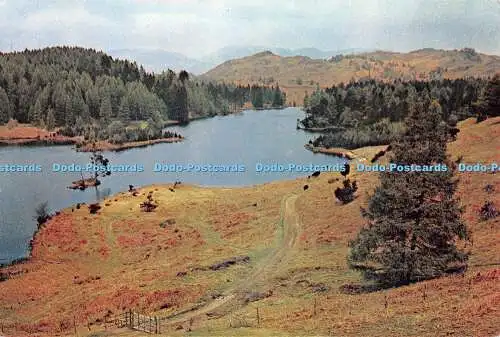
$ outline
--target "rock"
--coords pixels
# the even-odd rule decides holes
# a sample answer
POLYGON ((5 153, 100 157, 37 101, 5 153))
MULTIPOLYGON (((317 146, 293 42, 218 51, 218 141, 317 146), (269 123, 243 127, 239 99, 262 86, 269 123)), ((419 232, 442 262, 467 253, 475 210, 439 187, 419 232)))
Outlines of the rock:
POLYGON ((211 265, 209 268, 214 271, 223 269, 228 268, 228 267, 237 263, 245 263, 249 262, 250 258, 249 256, 239 256, 241 257, 236 257, 222 261, 222 262, 211 265))
POLYGON ((312 291, 316 293, 321 292, 327 292, 329 289, 325 284, 321 283, 317 284, 312 285, 312 291))

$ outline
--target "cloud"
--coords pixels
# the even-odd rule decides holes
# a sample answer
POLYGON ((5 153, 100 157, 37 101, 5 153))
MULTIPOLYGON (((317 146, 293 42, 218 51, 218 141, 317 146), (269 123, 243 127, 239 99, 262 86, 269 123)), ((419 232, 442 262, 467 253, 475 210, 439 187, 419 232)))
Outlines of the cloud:
POLYGON ((313 47, 326 49, 365 48, 378 48, 396 50, 407 50, 427 47, 458 48, 469 46, 488 52, 500 52, 500 6, 496 0, 274 0, 240 1, 236 0, 0 0, 0 27, 2 34, 0 41, 0 49, 8 49, 10 40, 14 41, 17 49, 31 48, 39 45, 74 44, 105 49, 138 48, 163 49, 180 52, 192 57, 197 57, 228 45, 265 45, 290 48, 313 47))

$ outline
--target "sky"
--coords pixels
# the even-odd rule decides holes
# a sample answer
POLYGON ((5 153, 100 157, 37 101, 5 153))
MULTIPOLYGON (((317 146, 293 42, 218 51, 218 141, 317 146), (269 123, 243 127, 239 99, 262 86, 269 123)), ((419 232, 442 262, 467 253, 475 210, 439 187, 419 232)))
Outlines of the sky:
POLYGON ((500 0, 282 0, 0 0, 0 51, 29 49, 57 45, 76 45, 106 50, 130 48, 161 49, 180 53, 195 58, 212 53, 225 46, 263 46, 289 48, 315 47, 324 50, 337 50, 353 48, 381 49, 395 51, 408 51, 427 47, 447 49, 470 47, 486 53, 500 54, 500 0))

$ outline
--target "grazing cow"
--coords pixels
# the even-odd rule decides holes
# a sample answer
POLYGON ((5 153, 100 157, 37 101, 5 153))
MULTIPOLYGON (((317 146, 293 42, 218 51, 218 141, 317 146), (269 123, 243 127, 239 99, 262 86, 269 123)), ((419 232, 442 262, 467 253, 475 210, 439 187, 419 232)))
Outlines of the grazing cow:
POLYGON ((304 185, 303 188, 304 191, 308 189, 310 187, 308 185, 304 185))
POLYGON ((316 171, 310 176, 314 177, 318 177, 319 176, 321 172, 320 171, 316 171))

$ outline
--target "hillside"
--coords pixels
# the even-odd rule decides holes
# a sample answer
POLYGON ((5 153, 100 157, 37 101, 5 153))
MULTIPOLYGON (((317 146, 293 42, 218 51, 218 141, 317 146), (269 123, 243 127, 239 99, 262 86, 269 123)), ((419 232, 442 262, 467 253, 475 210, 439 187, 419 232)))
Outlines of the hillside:
MULTIPOLYGON (((348 205, 339 205, 331 194, 340 183, 338 173, 321 174, 317 179, 301 178, 294 180, 241 188, 208 188, 180 185, 173 194, 167 186, 152 186, 141 188, 136 197, 131 193, 120 193, 105 200, 98 214, 91 215, 87 206, 64 210, 47 223, 34 240, 32 260, 2 270, 0 293, 0 324, 6 336, 74 336, 74 322, 80 336, 148 336, 139 332, 113 328, 103 322, 128 309, 161 317, 176 314, 173 319, 162 320, 163 335, 173 336, 189 334, 199 336, 243 335, 248 336, 312 335, 361 336, 493 336, 499 333, 500 273, 498 266, 500 228, 497 220, 479 221, 478 210, 488 198, 499 205, 499 193, 488 194, 483 188, 488 184, 500 189, 500 175, 488 173, 460 174, 459 194, 466 209, 464 216, 472 231, 473 239, 469 268, 464 276, 450 276, 389 290, 360 294, 347 294, 339 289, 345 284, 360 281, 360 275, 346 267, 349 240, 355 236, 364 222, 360 214, 360 206, 366 206, 367 196, 378 183, 377 174, 352 172, 359 185, 358 198, 348 205), (140 213, 139 206, 150 192, 159 205, 153 213, 140 213), (309 190, 303 191, 303 184, 309 184, 309 190), (178 314, 189 307, 194 310, 178 314)), ((463 163, 500 162, 498 143, 490 141, 500 136, 500 118, 492 118, 478 125, 471 118, 459 124, 461 131, 448 148, 452 160, 463 154, 463 163)), ((359 159, 372 157, 381 147, 371 147, 353 151, 359 159)))
POLYGON ((253 83, 268 84, 278 83, 286 91, 288 102, 302 105, 303 98, 306 91, 310 92, 316 88, 316 82, 321 87, 327 87, 341 82, 346 83, 352 79, 371 78, 382 80, 404 79, 409 80, 415 79, 422 80, 445 78, 451 79, 471 76, 476 77, 490 76, 500 70, 500 56, 487 55, 478 53, 471 49, 466 48, 461 50, 448 50, 424 49, 406 53, 401 53, 380 51, 351 55, 341 55, 333 57, 328 60, 313 59, 302 56, 282 57, 268 51, 255 54, 251 56, 225 62, 204 74, 205 77, 221 81, 243 84, 253 83))

